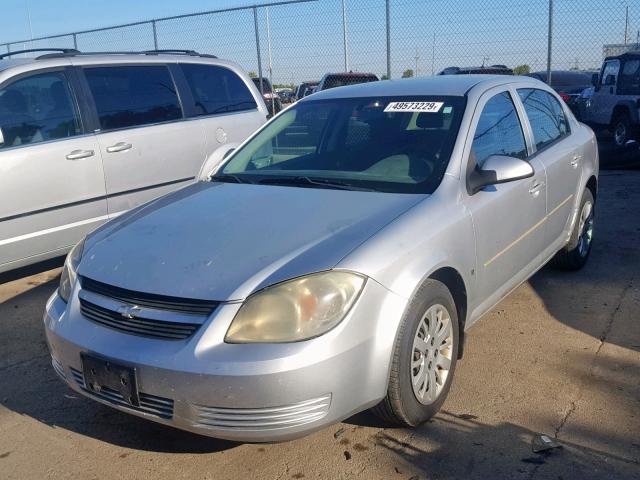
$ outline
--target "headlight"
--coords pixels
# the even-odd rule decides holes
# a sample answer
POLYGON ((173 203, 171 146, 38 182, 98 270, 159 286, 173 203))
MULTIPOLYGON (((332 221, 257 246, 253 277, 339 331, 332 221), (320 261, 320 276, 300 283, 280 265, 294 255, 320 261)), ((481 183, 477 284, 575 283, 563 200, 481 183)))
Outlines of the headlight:
POLYGON ((349 311, 364 286, 365 278, 354 273, 335 271, 331 271, 306 276, 269 287, 249 297, 237 313, 225 337, 226 343, 270 343, 293 342, 309 339, 324 334, 340 323, 349 311))
POLYGON ((84 246, 84 239, 73 247, 67 256, 64 265, 59 286, 58 293, 65 302, 68 302, 69 298, 77 277, 77 269, 82 257, 84 246))

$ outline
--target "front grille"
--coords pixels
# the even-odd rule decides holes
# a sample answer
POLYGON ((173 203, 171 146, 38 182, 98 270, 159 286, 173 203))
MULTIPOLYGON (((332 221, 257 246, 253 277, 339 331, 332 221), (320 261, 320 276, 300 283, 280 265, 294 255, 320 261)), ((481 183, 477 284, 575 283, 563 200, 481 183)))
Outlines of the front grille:
POLYGON ((141 292, 137 292, 106 284, 96 281, 86 277, 81 277, 81 283, 82 289, 107 297, 120 302, 138 306, 162 310, 166 310, 203 316, 209 316, 218 305, 218 302, 206 300, 181 298, 141 292))
POLYGON ((269 430, 285 428, 291 428, 307 424, 319 420, 328 414, 332 396, 328 394, 318 398, 284 406, 261 408, 225 408, 196 405, 191 406, 195 411, 195 421, 192 426, 218 430, 248 430, 252 431, 261 430, 269 430))
POLYGON ((115 406, 122 407, 164 419, 173 419, 174 401, 170 399, 141 392, 138 392, 139 398, 139 406, 134 406, 125 401, 120 393, 112 389, 103 387, 99 393, 88 389, 85 385, 82 372, 76 369, 71 367, 70 371, 76 384, 86 393, 90 396, 103 400, 115 406))
POLYGON ((113 310, 97 305, 80 297, 80 309, 82 314, 88 319, 106 327, 130 334, 154 338, 163 339, 178 340, 185 339, 192 335, 201 325, 197 323, 188 323, 164 321, 142 317, 128 318, 113 310))

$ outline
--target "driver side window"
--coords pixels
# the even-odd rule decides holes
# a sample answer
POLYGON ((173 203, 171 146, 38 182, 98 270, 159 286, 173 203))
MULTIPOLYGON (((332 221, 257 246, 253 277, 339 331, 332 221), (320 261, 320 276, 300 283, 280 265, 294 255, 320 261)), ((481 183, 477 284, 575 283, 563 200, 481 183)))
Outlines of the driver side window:
POLYGON ((17 80, 0 90, 0 127, 2 131, 4 144, 0 144, 0 148, 8 148, 71 137, 81 133, 80 118, 66 76, 61 72, 49 72, 31 76, 17 80))
POLYGON ((476 157, 477 164, 480 168, 491 155, 502 155, 525 159, 527 154, 523 131, 514 105, 509 92, 502 92, 491 98, 485 105, 480 116, 472 144, 472 151, 476 157))

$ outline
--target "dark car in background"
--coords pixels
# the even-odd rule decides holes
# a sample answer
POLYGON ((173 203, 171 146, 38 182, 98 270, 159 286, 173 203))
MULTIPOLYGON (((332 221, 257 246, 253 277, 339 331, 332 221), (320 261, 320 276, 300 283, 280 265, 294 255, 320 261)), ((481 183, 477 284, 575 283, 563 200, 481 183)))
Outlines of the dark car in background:
POLYGON ((269 80, 264 77, 260 78, 255 76, 252 80, 262 95, 268 110, 271 117, 276 114, 282 110, 282 103, 278 94, 274 92, 271 84, 269 80))
MULTIPOLYGON (((568 71, 555 70, 551 72, 551 81, 550 85, 568 105, 574 114, 578 114, 579 110, 578 105, 581 94, 587 89, 592 86, 592 72, 568 71)), ((547 83, 547 71, 528 73, 527 75, 547 83)))
POLYGON ((299 100, 312 93, 313 88, 318 86, 319 81, 307 81, 300 84, 297 88, 295 95, 295 100, 299 100))
POLYGON ((349 72, 343 73, 328 73, 322 78, 315 91, 320 91, 343 86, 380 81, 379 79, 375 74, 371 73, 349 72))
POLYGON ((454 66, 443 69, 438 75, 462 75, 477 74, 500 75, 513 75, 513 70, 504 65, 493 65, 491 66, 461 67, 454 66))

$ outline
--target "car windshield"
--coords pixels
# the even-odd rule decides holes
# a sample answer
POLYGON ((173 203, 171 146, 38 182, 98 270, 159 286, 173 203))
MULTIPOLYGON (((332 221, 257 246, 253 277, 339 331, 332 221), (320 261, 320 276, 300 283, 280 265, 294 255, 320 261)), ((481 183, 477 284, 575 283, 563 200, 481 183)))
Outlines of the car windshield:
POLYGON ((445 172, 455 143, 466 101, 463 96, 402 96, 404 97, 347 98, 301 102, 278 116, 242 148, 234 153, 212 180, 220 181, 359 190, 370 190, 398 193, 432 193, 438 186, 445 172))

